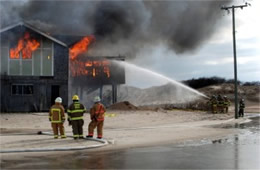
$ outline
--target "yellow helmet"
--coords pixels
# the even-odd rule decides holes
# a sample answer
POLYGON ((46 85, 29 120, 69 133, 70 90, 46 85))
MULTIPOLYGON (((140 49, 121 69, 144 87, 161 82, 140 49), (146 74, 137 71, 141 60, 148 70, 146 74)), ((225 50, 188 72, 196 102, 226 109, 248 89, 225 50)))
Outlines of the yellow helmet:
POLYGON ((72 98, 72 100, 79 100, 79 99, 78 95, 74 95, 72 98))

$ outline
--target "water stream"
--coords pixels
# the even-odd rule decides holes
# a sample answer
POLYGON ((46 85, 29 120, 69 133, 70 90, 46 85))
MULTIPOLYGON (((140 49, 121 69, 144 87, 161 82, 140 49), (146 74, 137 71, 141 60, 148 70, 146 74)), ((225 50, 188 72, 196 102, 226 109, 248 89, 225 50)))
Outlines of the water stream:
POLYGON ((182 88, 192 93, 203 97, 208 98, 207 96, 200 92, 181 83, 175 80, 163 75, 153 71, 146 68, 143 68, 133 64, 129 63, 125 61, 112 61, 119 65, 131 70, 133 70, 138 74, 146 73, 154 77, 155 78, 167 81, 168 82, 175 86, 182 88))

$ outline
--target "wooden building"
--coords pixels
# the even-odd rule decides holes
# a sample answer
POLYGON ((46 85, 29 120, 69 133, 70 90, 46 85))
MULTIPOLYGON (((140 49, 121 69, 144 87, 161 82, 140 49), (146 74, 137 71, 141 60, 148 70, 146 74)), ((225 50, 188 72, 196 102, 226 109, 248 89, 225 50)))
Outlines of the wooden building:
POLYGON ((0 108, 1 112, 31 112, 48 111, 50 107, 54 102, 55 98, 59 96, 63 99, 63 104, 66 108, 71 101, 69 98, 75 90, 81 96, 88 86, 94 90, 100 87, 100 96, 102 99, 102 85, 112 85, 112 103, 117 102, 117 85, 125 84, 125 68, 119 67, 111 62, 107 62, 107 60, 115 60, 124 61, 124 57, 93 57, 85 56, 78 57, 75 65, 75 60, 70 60, 69 52, 70 48, 82 38, 82 36, 68 36, 64 35, 52 36, 34 27, 27 23, 21 22, 0 30, 1 47, 0 58, 0 67, 1 103, 0 108))
POLYGON ((68 45, 57 39, 41 31, 26 23, 22 22, 0 30, 1 45, 1 51, 0 55, 1 67, 0 71, 1 77, 0 76, 1 86, 1 112, 20 112, 43 111, 47 111, 54 101, 56 97, 60 96, 63 100, 63 103, 66 107, 68 101, 69 56, 68 49, 68 45))

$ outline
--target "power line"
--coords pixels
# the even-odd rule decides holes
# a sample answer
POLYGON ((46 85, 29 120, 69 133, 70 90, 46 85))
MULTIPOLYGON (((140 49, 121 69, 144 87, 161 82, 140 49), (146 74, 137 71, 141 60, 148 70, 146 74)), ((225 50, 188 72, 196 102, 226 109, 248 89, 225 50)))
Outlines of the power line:
POLYGON ((220 8, 223 10, 225 10, 229 12, 227 13, 231 12, 229 11, 231 8, 232 12, 232 21, 233 37, 233 45, 234 61, 234 83, 235 89, 234 93, 235 97, 235 119, 239 118, 238 117, 238 102, 237 97, 238 99, 237 94, 237 62, 236 57, 237 59, 236 54, 236 44, 235 27, 235 9, 238 8, 243 9, 245 7, 250 6, 252 5, 246 2, 245 5, 238 5, 236 6, 234 5, 227 7, 224 6, 220 8))

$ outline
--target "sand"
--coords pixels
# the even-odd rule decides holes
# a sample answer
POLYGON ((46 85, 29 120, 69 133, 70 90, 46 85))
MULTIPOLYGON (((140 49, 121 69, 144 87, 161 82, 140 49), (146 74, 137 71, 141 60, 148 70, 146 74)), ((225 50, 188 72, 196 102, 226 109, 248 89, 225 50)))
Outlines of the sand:
MULTIPOLYGON (((225 114, 213 114, 200 111, 162 110, 157 111, 141 110, 124 111, 120 110, 108 110, 104 126, 104 139, 108 140, 110 144, 103 147, 84 150, 84 152, 98 151, 103 150, 101 151, 148 146, 154 146, 166 144, 172 144, 182 142, 189 140, 196 140, 208 138, 215 139, 228 134, 236 132, 236 129, 213 128, 214 125, 219 125, 241 123, 247 121, 247 118, 234 119, 234 114, 231 108, 231 113, 225 114)), ((48 113, 28 113, 24 114, 18 113, 10 113, 6 114, 2 113, 0 118, 1 122, 1 141, 0 145, 2 150, 14 149, 43 148, 70 147, 85 146, 90 146, 98 143, 94 141, 84 140, 78 140, 76 141, 69 137, 65 139, 53 139, 53 135, 38 135, 38 131, 47 132, 52 132, 51 126, 48 120, 48 113)), ((44 152, 34 153, 30 152, 10 153, 0 153, 1 160, 9 160, 14 158, 14 156, 22 159, 23 155, 36 155, 57 154, 67 152, 76 152, 74 151, 54 151, 52 152, 44 152)), ((84 117, 84 135, 87 135, 88 123, 90 122, 90 118, 87 112, 84 117)), ((65 130, 67 137, 72 135, 72 128, 65 121, 65 130)), ((95 137, 97 135, 95 130, 95 137)))

